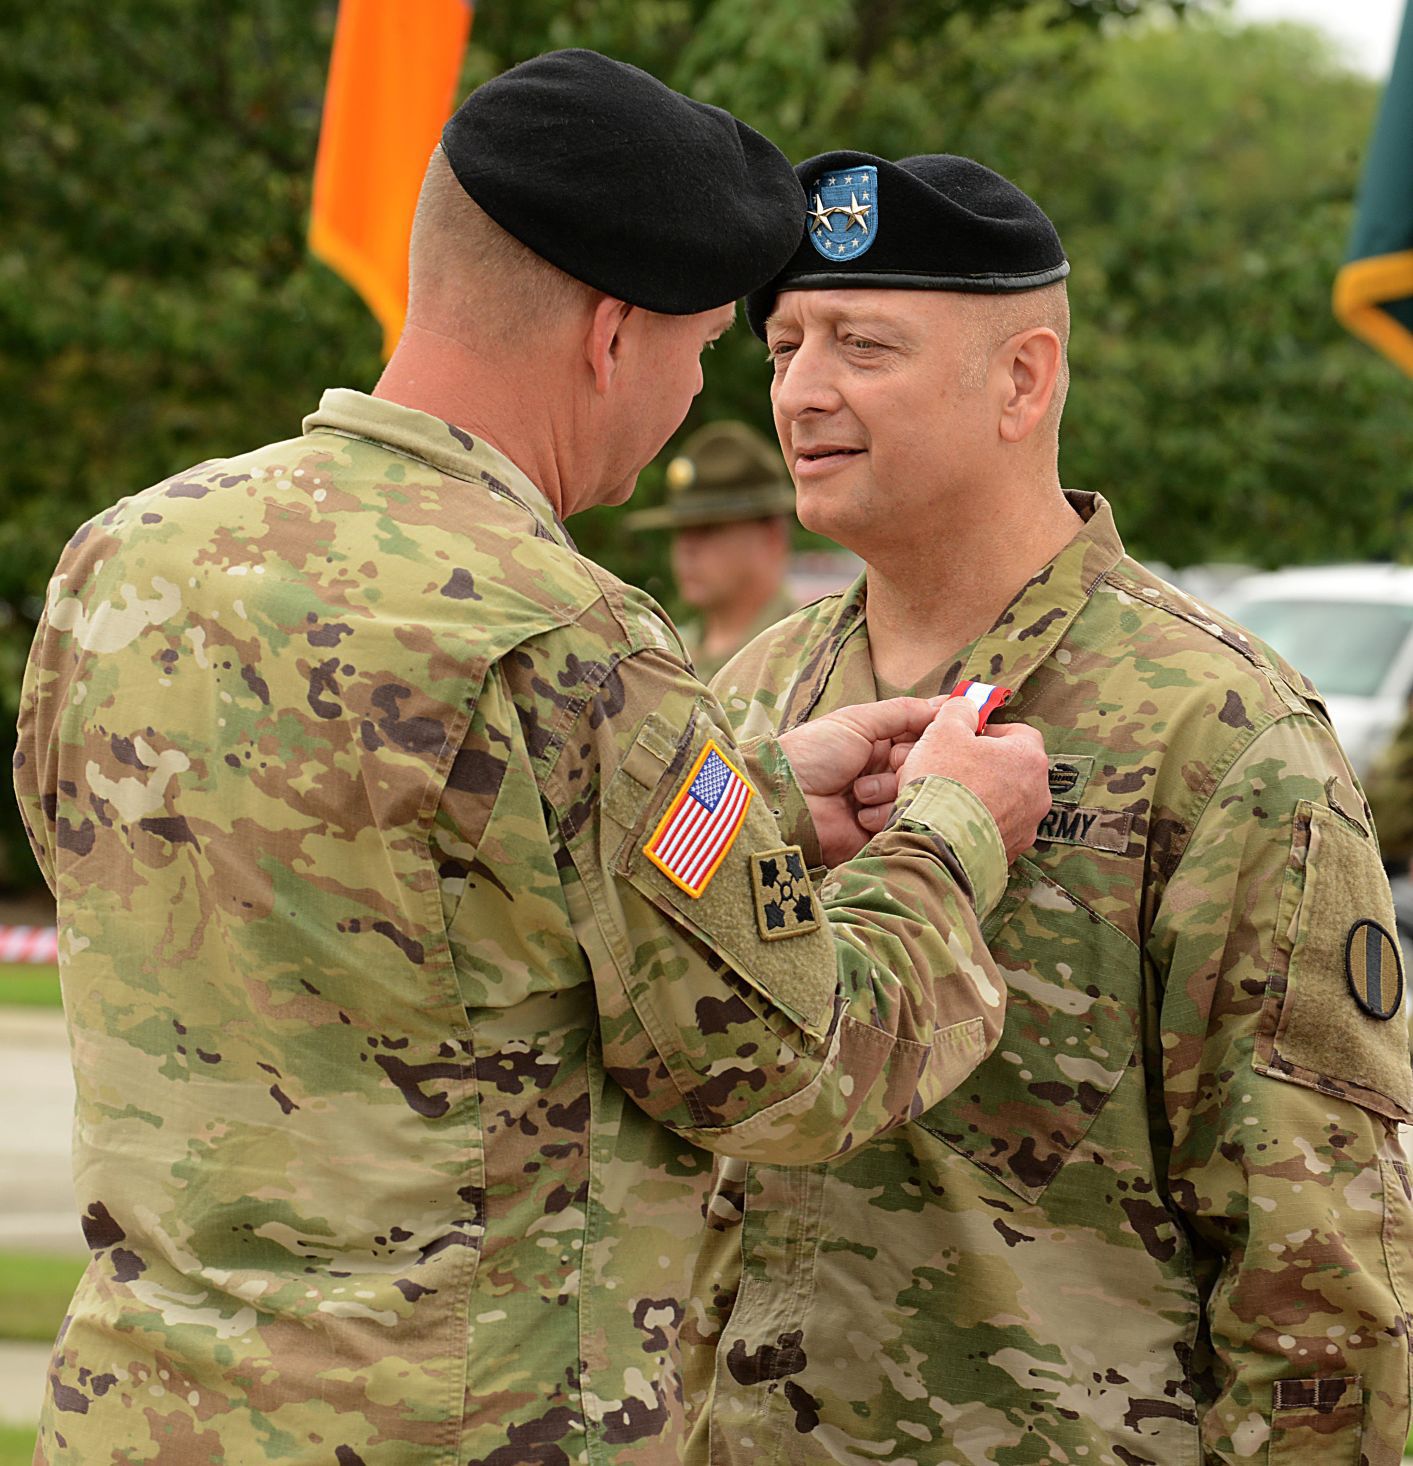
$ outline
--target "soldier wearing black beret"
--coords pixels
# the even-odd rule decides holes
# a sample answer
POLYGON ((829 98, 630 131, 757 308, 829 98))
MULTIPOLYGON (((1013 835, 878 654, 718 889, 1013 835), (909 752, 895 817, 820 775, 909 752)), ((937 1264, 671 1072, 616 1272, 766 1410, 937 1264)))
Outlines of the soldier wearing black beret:
POLYGON ((429 164, 413 230, 408 323, 374 394, 330 390, 296 437, 192 469, 121 501, 70 539, 25 683, 16 764, 20 800, 65 933, 61 967, 80 1075, 74 1159, 91 1258, 49 1367, 38 1460, 281 1461, 286 1466, 565 1462, 676 1466, 687 1428, 680 1344, 713 1147, 795 1162, 856 1148, 962 1081, 997 1036, 1004 984, 981 944, 979 917, 1043 811, 1045 774, 1036 734, 979 739, 971 705, 900 699, 743 749, 651 598, 576 552, 564 517, 626 496, 701 389, 701 351, 732 323, 735 298, 777 273, 800 243, 805 198, 784 156, 734 118, 593 52, 557 52, 525 63, 472 94, 429 164), (805 875, 821 861, 836 867, 827 897, 805 875))
POLYGON ((807 195, 805 232, 791 258, 774 278, 748 295, 747 312, 752 330, 764 340, 764 323, 780 291, 877 288, 999 295, 1035 291, 1064 280, 1070 268, 1054 226, 1036 204, 1006 179, 971 159, 948 154, 911 157, 895 163, 867 153, 831 152, 812 159, 796 169, 807 195))
POLYGON ((1400 1463, 1409 1422, 1408 1266, 1413 1210, 1400 1128, 1413 1110, 1400 954, 1371 815, 1314 687, 1218 613, 1184 595, 1126 555, 1108 503, 1061 487, 1057 437, 1067 382, 1067 261, 1053 224, 1022 190, 978 162, 945 154, 889 160, 838 150, 800 164, 806 233, 780 273, 747 297, 748 319, 775 363, 770 396, 802 523, 859 553, 867 570, 848 592, 809 605, 752 642, 712 683, 738 731, 795 728, 868 695, 946 693, 969 681, 1010 689, 1000 722, 1022 717, 1045 735, 1053 802, 985 934, 1009 990, 1001 1043, 961 1087, 880 1145, 811 1169, 720 1162, 697 1295, 714 1353, 695 1380, 712 1398, 696 1439, 717 1466, 834 1461, 1222 1463, 1400 1463))

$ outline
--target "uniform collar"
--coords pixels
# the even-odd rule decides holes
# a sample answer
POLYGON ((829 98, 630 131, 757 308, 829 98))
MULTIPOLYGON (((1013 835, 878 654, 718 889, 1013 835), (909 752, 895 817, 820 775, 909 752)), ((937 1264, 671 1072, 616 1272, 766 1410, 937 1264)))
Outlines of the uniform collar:
MULTIPOLYGON (((1112 570, 1125 553, 1108 503, 1098 494, 1066 491, 1067 500, 1084 522, 1075 535, 1052 560, 1026 581, 992 627, 943 671, 934 687, 917 689, 922 692, 947 692, 964 677, 1007 687, 1013 690, 1012 711, 1023 702, 1021 691, 1030 674, 1051 656, 1105 574, 1112 570)), ((782 728, 805 720, 829 685, 831 705, 871 701, 877 697, 866 629, 867 574, 866 570, 841 598, 818 656, 811 656, 782 709, 782 728)))
POLYGON ((993 626, 964 654, 958 674, 944 690, 963 676, 1013 689, 1012 709, 1023 702, 1021 690, 1031 673, 1052 655, 1104 576, 1123 558, 1125 552, 1108 503, 1095 493, 1067 493, 1066 497, 1084 522, 1072 540, 1045 566, 1025 583, 993 626))
POLYGON ((481 485, 519 504, 536 520, 538 536, 575 548, 567 530, 540 489, 502 453, 458 427, 421 411, 350 389, 334 388, 323 392, 318 410, 303 420, 303 433, 326 431, 375 443, 461 480, 481 485))

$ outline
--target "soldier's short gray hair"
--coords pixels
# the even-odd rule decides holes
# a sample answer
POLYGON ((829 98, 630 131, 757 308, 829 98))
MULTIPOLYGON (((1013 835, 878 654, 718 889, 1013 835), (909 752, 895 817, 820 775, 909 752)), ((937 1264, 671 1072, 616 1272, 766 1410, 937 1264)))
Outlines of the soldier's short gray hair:
POLYGON ((1045 327, 1054 331, 1060 340, 1062 351, 1060 372, 1045 422, 1057 432, 1069 384, 1068 345, 1070 330, 1070 313, 1065 282, 1061 281, 1035 290, 1003 294, 969 294, 956 297, 967 302, 962 328, 966 335, 964 356, 972 374, 966 385, 977 387, 981 386, 992 353, 1009 338, 1036 327, 1045 327))
POLYGON ((532 335, 571 309, 589 307, 598 293, 531 251, 491 219, 461 188, 439 143, 428 164, 415 213, 410 247, 409 320, 464 340, 489 339, 500 345, 532 335))

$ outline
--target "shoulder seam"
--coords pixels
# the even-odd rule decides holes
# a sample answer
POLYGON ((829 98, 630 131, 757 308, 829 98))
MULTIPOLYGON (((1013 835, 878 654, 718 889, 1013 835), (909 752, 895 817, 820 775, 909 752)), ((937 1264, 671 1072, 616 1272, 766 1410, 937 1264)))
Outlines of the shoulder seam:
MULTIPOLYGON (((1116 567, 1103 577, 1117 591, 1132 596, 1144 605, 1182 621, 1243 660, 1290 712, 1324 711, 1320 695, 1297 671, 1270 657, 1258 641, 1248 636, 1233 621, 1229 629, 1220 613, 1195 601, 1190 609, 1177 600, 1148 587, 1136 577, 1125 574, 1116 567)), ((1174 596, 1186 598, 1183 592, 1173 588, 1174 596)))
POLYGON ((1285 706, 1267 716, 1244 737, 1233 738, 1223 756, 1212 765, 1208 777, 1195 793, 1195 804, 1191 817, 1184 820, 1182 846, 1173 865, 1174 872, 1185 857, 1193 833, 1206 814, 1216 793, 1220 790, 1232 768, 1274 727, 1288 720, 1300 718, 1307 719, 1321 729, 1325 726, 1312 710, 1299 710, 1285 706))
POLYGON ((594 664, 593 675, 583 678, 575 696, 566 699, 561 712, 547 738, 546 749, 540 760, 543 770, 540 788, 544 791, 555 775, 560 757, 569 740, 569 736, 598 690, 609 680, 622 664, 638 656, 666 655, 665 649, 654 646, 642 646, 616 652, 604 662, 594 664))
POLYGON ((1222 629, 1219 622, 1206 620, 1193 611, 1149 591, 1139 579, 1125 573, 1117 566, 1104 573, 1099 580, 1107 581, 1117 589, 1136 596, 1154 609, 1164 612, 1193 626, 1206 636, 1227 646, 1273 680, 1279 676, 1278 671, 1246 637, 1229 639, 1219 633, 1222 629))

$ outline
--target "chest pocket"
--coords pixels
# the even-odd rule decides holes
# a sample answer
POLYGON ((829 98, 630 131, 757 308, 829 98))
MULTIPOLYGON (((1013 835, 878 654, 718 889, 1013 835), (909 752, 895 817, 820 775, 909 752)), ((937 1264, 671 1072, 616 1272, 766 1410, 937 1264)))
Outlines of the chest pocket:
POLYGON ((1005 1027, 995 1052, 951 1096, 923 1116, 918 1123, 1026 1200, 1036 1201, 1063 1167, 1133 1060, 1138 1034, 1139 961, 1136 949, 1125 935, 1086 908, 1027 859, 1018 861, 1005 897, 983 925, 983 935, 1008 987, 1005 1027))

